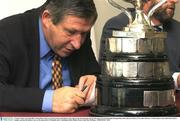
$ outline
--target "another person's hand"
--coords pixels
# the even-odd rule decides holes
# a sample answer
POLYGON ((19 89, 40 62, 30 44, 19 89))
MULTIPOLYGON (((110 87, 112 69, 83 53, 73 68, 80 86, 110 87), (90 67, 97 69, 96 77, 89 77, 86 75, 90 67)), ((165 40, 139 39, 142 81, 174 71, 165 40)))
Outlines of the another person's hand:
POLYGON ((61 113, 71 113, 75 112, 79 105, 84 104, 85 94, 77 88, 73 87, 64 87, 57 89, 54 91, 53 98, 52 108, 52 112, 61 113))
POLYGON ((179 89, 180 87, 180 74, 178 74, 177 81, 177 85, 179 89))
POLYGON ((173 80, 174 80, 175 88, 175 89, 179 90, 180 88, 180 72, 174 72, 172 76, 173 80))
POLYGON ((82 92, 86 95, 85 100, 85 105, 90 105, 95 102, 95 95, 96 97, 95 90, 96 80, 97 80, 96 76, 92 75, 84 75, 86 76, 82 76, 79 80, 79 84, 78 87, 79 85, 79 90, 82 90, 84 86, 87 86, 87 88, 82 92))

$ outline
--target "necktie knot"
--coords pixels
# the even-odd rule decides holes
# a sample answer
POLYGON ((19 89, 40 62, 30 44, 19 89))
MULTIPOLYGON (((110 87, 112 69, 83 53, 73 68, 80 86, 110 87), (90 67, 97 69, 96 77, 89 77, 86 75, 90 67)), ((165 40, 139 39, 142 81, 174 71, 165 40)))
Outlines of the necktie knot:
POLYGON ((53 61, 52 64, 52 80, 53 86, 52 84, 52 89, 56 89, 61 87, 62 85, 62 68, 61 59, 58 55, 54 55, 53 61))
POLYGON ((58 55, 54 55, 53 61, 52 65, 57 67, 58 65, 61 66, 61 59, 58 55))

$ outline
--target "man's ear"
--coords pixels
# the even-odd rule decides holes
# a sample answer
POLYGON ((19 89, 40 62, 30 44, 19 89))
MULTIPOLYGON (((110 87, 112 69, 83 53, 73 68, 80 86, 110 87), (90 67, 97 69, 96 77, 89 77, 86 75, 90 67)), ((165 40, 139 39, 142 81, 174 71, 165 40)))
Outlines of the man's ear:
POLYGON ((44 27, 48 28, 50 24, 51 26, 52 23, 52 17, 49 11, 48 10, 44 10, 41 16, 42 23, 44 27))

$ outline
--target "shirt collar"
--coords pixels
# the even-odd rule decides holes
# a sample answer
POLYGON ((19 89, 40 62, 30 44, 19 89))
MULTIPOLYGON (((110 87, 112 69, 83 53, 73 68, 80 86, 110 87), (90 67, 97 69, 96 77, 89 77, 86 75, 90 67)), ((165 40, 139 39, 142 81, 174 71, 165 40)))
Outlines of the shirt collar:
POLYGON ((51 53, 51 50, 48 44, 46 39, 45 38, 42 28, 42 25, 41 18, 39 18, 39 28, 40 42, 40 58, 42 58, 48 54, 50 51, 51 53))

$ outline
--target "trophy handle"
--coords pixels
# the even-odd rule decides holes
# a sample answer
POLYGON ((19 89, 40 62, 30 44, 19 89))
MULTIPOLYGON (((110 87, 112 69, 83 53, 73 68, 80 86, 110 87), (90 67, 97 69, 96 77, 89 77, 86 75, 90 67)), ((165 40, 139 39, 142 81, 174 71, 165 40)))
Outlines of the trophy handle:
POLYGON ((131 12, 130 12, 125 8, 121 6, 112 0, 108 0, 109 3, 113 6, 119 9, 127 15, 129 19, 129 24, 131 24, 133 20, 132 17, 131 12))
POLYGON ((159 7, 168 0, 162 0, 152 8, 148 13, 148 19, 150 22, 151 17, 154 13, 158 7, 159 7))

